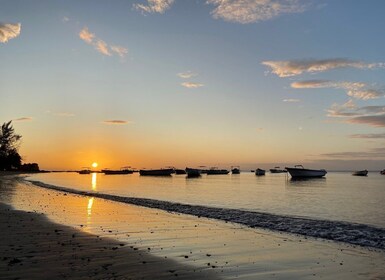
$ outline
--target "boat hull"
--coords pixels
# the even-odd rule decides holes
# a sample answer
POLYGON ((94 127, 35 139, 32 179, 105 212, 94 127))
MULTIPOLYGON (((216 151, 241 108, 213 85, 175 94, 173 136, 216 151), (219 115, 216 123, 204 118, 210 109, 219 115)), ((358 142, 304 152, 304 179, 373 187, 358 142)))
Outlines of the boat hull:
POLYGON ((141 176, 171 176, 172 173, 174 173, 174 169, 155 169, 151 170, 140 170, 139 172, 141 176))
POLYGON ((255 170, 255 175, 258 176, 264 176, 266 171, 258 168, 258 169, 255 170))
POLYGON ((186 168, 185 170, 187 174, 187 177, 191 178, 196 177, 200 177, 201 175, 201 170, 199 169, 190 168, 186 168))
POLYGON ((102 172, 106 175, 118 175, 133 174, 133 171, 131 170, 103 170, 102 172))
POLYGON ((367 176, 368 172, 367 170, 362 170, 360 171, 356 171, 351 174, 354 176, 367 176))
POLYGON ((224 169, 210 169, 208 170, 207 171, 207 175, 224 175, 229 174, 229 171, 224 169))
POLYGON ((290 168, 286 167, 286 169, 293 179, 294 178, 319 178, 324 177, 327 173, 327 171, 323 169, 318 170, 299 168, 290 168))

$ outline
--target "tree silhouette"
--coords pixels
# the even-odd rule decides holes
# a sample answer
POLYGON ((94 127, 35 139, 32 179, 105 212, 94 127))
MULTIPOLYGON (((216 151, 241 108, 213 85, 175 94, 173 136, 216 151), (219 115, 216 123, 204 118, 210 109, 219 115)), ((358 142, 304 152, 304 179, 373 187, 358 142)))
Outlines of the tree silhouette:
POLYGON ((20 143, 21 135, 16 134, 12 126, 11 121, 5 123, 1 126, 0 135, 0 170, 12 170, 20 168, 21 164, 21 157, 18 152, 18 150, 20 143))

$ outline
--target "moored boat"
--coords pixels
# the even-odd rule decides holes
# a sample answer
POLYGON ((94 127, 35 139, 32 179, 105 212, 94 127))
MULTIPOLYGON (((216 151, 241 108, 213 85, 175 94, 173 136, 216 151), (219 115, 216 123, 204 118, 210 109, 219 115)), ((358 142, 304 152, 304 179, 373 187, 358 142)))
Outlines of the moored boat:
POLYGON ((351 174, 354 176, 367 176, 368 172, 368 170, 361 170, 359 171, 355 171, 351 174))
POLYGON ((213 167, 207 170, 207 175, 225 175, 229 173, 229 171, 225 169, 219 169, 215 167, 213 167))
POLYGON ((193 177, 197 177, 201 176, 201 171, 200 169, 190 168, 186 167, 185 172, 186 170, 187 177, 191 178, 193 177))
POLYGON ((278 166, 277 166, 271 169, 269 169, 270 173, 285 173, 288 171, 284 169, 282 169, 278 166))
POLYGON ((301 165, 295 165, 295 167, 293 168, 285 167, 285 168, 291 176, 293 178, 319 178, 325 176, 327 172, 325 169, 306 169, 301 165))
POLYGON ((117 170, 103 169, 102 172, 103 173, 106 175, 120 175, 131 174, 135 171, 125 168, 121 168, 123 169, 117 170))
POLYGON ((165 169, 151 169, 147 170, 143 169, 139 171, 139 174, 143 176, 171 176, 172 173, 174 173, 174 169, 172 168, 169 168, 165 169))
POLYGON ((385 175, 385 168, 384 170, 380 171, 381 176, 382 175, 385 175))
POLYGON ((231 166, 231 170, 232 174, 240 174, 240 166, 231 166))
POLYGON ((83 169, 77 172, 80 174, 90 174, 91 172, 91 170, 87 167, 83 167, 83 169))
POLYGON ((255 175, 257 176, 261 176, 265 175, 265 173, 266 171, 262 169, 258 168, 255 170, 255 175))
POLYGON ((182 169, 175 169, 175 174, 177 175, 181 175, 186 174, 186 171, 182 169))

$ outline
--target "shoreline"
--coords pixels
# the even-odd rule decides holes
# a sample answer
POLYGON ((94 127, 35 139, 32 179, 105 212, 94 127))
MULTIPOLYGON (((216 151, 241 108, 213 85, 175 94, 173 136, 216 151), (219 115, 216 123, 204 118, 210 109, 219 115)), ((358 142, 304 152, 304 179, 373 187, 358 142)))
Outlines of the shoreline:
POLYGON ((10 279, 55 279, 60 278, 81 279, 87 277, 94 279, 168 279, 174 278, 181 279, 196 279, 200 278, 211 279, 220 279, 213 274, 204 270, 152 255, 133 246, 108 238, 90 234, 62 225, 50 222, 45 216, 40 214, 16 210, 0 202, 0 224, 4 226, 0 232, 0 274, 4 277, 10 279))

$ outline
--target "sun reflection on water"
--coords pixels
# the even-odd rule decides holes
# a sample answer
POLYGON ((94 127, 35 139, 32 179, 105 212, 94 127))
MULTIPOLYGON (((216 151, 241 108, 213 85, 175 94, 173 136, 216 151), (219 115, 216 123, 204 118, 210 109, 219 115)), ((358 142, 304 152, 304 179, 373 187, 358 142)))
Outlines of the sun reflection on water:
POLYGON ((91 181, 92 180, 91 182, 92 190, 96 191, 97 183, 97 173, 92 173, 92 177, 91 181))

